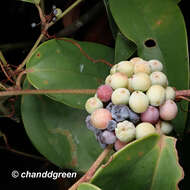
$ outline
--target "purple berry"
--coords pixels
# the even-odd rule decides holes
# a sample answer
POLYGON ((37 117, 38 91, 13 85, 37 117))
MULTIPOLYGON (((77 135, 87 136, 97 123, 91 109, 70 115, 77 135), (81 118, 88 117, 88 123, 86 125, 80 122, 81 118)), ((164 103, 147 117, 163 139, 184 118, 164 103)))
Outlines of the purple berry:
POLYGON ((104 131, 103 131, 100 137, 102 143, 105 144, 112 144, 116 141, 116 137, 113 132, 111 132, 106 130, 104 131))
POLYGON ((100 130, 94 133, 96 138, 96 139, 101 147, 101 148, 105 149, 107 145, 108 144, 103 143, 101 139, 101 136, 103 132, 100 130))
POLYGON ((108 122, 107 129, 109 131, 114 131, 117 126, 117 122, 113 120, 111 120, 108 122))
POLYGON ((118 122, 124 121, 124 120, 128 119, 129 115, 129 110, 128 112, 129 108, 127 106, 123 105, 114 105, 111 110, 112 118, 118 122))
POLYGON ((94 127, 91 123, 91 117, 92 116, 88 115, 85 120, 86 124, 86 126, 87 128, 95 133, 99 132, 100 130, 94 127))
POLYGON ((129 111, 129 120, 135 125, 139 123, 140 121, 140 117, 137 113, 133 112, 130 108, 129 111))
POLYGON ((106 109, 107 109, 111 112, 112 109, 114 105, 111 101, 106 107, 106 109))
POLYGON ((97 97, 103 102, 108 102, 111 98, 111 96, 113 92, 112 88, 108 85, 101 85, 97 90, 97 97))
POLYGON ((149 106, 145 112, 141 113, 141 121, 146 122, 153 123, 151 124, 156 124, 158 122, 159 118, 159 111, 156 107, 150 106, 149 106))

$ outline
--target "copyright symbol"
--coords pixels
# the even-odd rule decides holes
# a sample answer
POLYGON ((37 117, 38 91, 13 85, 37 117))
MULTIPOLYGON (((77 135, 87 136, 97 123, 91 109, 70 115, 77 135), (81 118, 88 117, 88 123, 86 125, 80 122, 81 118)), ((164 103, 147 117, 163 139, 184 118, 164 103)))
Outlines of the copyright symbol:
POLYGON ((11 174, 12 177, 14 178, 18 178, 19 176, 19 172, 17 170, 13 170, 11 174))

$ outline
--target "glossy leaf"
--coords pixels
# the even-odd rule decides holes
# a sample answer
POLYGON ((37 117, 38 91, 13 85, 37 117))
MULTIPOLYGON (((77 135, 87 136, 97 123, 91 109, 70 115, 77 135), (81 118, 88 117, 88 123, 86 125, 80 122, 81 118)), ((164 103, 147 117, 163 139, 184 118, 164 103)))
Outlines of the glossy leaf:
POLYGON ((82 183, 82 185, 81 183, 77 189, 78 190, 101 190, 101 189, 94 185, 89 183, 82 183))
POLYGON ((116 38, 115 47, 115 58, 114 60, 115 64, 116 64, 121 61, 129 59, 135 52, 137 48, 135 44, 131 41, 126 38, 120 33, 118 33, 116 38))
POLYGON ((105 190, 113 189, 124 190, 128 189, 133 190, 161 190, 178 190, 177 184, 184 176, 183 171, 181 167, 178 162, 178 159, 175 147, 176 140, 172 137, 162 136, 157 135, 159 134, 154 134, 141 139, 140 139, 129 144, 125 147, 113 155, 111 162, 105 167, 101 167, 95 174, 95 175, 91 181, 91 183, 96 185, 105 190))
POLYGON ((18 0, 21 1, 35 4, 39 4, 40 2, 40 0, 18 0))
MULTIPOLYGON (((95 89, 104 82, 105 79, 109 72, 110 67, 104 63, 100 61, 101 62, 94 63, 85 56, 83 51, 85 51, 88 55, 94 59, 103 59, 111 63, 113 60, 114 53, 112 49, 108 47, 101 45, 93 43, 87 42, 78 42, 77 46, 70 42, 62 40, 50 40, 39 46, 27 64, 27 69, 31 69, 34 71, 26 75, 29 81, 35 88, 42 89, 95 89), (76 47, 80 44, 80 48, 76 47)), ((83 108, 87 98, 94 95, 64 94, 50 94, 49 97, 59 102, 64 103, 72 107, 79 108, 83 108)))
MULTIPOLYGON (((163 1, 157 0, 147 0, 143 1, 139 0, 120 0, 119 2, 114 0, 109 0, 110 9, 117 25, 122 33, 130 40, 134 42, 137 46, 138 55, 143 58, 148 60, 151 59, 157 59, 161 61, 164 65, 164 70, 168 77, 170 85, 175 87, 178 89, 189 89, 189 65, 187 43, 187 39, 186 30, 183 17, 179 8, 174 0, 167 0, 163 1)), ((177 132, 182 133, 184 129, 187 116, 187 113, 179 113, 174 123, 177 132)), ((184 102, 183 107, 186 111, 188 108, 188 104, 184 102)))
MULTIPOLYGON (((82 171, 86 171, 91 165, 98 156, 102 150, 96 140, 93 133, 86 128, 85 123, 85 119, 86 115, 85 111, 80 110, 71 108, 63 104, 54 101, 45 96, 25 95, 22 99, 21 109, 24 126, 27 134, 38 151, 42 154, 49 160, 55 164, 60 167, 70 168, 74 168, 82 171)), ((27 84, 24 88, 30 88, 27 84)))

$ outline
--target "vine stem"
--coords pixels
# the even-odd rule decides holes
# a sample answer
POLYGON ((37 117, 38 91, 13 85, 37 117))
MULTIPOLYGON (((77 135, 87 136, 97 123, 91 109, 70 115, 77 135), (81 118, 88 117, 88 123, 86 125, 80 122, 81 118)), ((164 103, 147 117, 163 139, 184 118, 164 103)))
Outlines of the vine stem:
POLYGON ((112 145, 108 145, 104 150, 99 156, 95 162, 94 162, 90 168, 85 174, 82 178, 79 179, 76 183, 71 186, 68 190, 76 190, 79 185, 84 182, 88 182, 93 176, 95 172, 105 158, 112 149, 112 145))
POLYGON ((190 89, 186 90, 176 90, 176 97, 181 96, 190 96, 190 89))

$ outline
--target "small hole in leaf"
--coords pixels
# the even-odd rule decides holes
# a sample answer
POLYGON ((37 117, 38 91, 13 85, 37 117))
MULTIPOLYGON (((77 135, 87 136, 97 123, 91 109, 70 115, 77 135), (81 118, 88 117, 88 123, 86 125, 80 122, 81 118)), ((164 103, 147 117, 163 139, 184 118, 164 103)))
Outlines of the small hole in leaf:
POLYGON ((152 39, 147 39, 149 40, 146 40, 144 44, 145 44, 145 46, 149 48, 154 47, 156 46, 156 42, 152 39))

